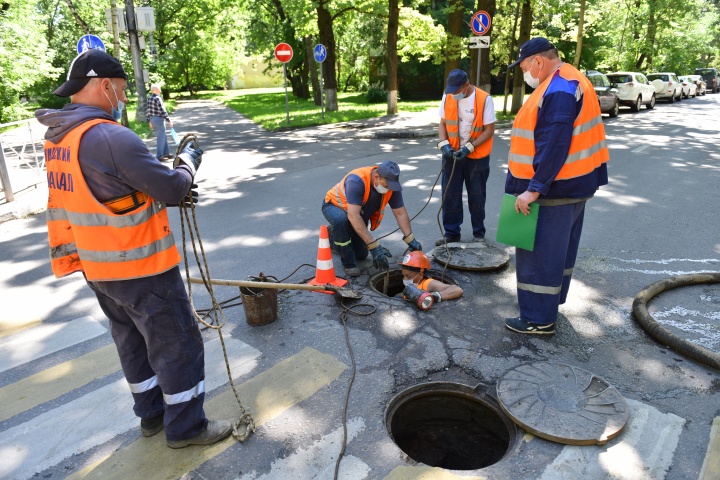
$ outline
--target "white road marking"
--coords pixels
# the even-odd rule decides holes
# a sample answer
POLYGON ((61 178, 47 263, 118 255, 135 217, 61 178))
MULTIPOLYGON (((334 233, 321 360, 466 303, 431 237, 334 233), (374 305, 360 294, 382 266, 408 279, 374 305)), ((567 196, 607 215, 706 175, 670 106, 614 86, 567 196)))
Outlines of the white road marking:
POLYGON ((608 478, 619 480, 660 480, 664 478, 672 462, 674 452, 678 444, 679 438, 686 420, 671 413, 663 414, 655 408, 637 401, 626 400, 631 411, 629 420, 621 434, 603 446, 566 446, 550 465, 546 467, 540 480, 575 480, 579 478, 586 480, 604 480, 608 478))
POLYGON ((107 330, 104 326, 90 316, 87 316, 64 323, 44 324, 0 338, 0 373, 63 349, 104 334, 107 330))
MULTIPOLYGON (((342 426, 329 434, 324 436, 306 449, 302 449, 285 458, 274 461, 268 473, 260 475, 254 471, 244 475, 236 480, 284 480, 292 478, 298 478, 320 480, 331 480, 334 475, 335 463, 341 447, 342 435, 342 426)), ((353 480, 365 479, 370 472, 370 467, 359 459, 353 456, 344 455, 341 461, 338 478, 353 480)), ((348 444, 366 427, 362 418, 356 418, 349 421, 347 425, 348 433, 348 444)))
MULTIPOLYGON (((127 383, 124 378, 42 414, 29 421, 0 433, 0 478, 25 479, 58 463, 69 456, 84 452, 138 426, 140 421, 133 413, 133 400, 127 383)), ((220 341, 216 338, 205 344, 206 371, 205 386, 207 393, 229 382, 220 341)), ((235 377, 246 374, 254 369, 261 352, 236 339, 225 338, 230 366, 235 377)))
POLYGON ((649 148, 649 145, 643 145, 631 151, 633 153, 637 153, 641 152, 646 149, 649 148))

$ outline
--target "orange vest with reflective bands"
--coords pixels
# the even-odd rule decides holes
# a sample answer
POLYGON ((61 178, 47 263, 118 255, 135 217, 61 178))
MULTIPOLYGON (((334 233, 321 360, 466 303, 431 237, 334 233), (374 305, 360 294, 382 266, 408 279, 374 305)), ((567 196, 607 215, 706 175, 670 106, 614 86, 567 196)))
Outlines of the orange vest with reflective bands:
MULTIPOLYGON (((609 154, 598 100, 593 86, 585 76, 569 64, 562 64, 557 73, 565 79, 578 81, 583 94, 583 102, 580 113, 575 120, 572 137, 567 157, 555 180, 564 180, 579 177, 590 173, 609 160, 609 154)), ((521 108, 513 123, 508 164, 510 172, 514 177, 522 179, 532 179, 534 175, 533 160, 535 153, 534 133, 541 101, 554 75, 550 75, 532 94, 521 108)))
MULTIPOLYGON (((458 102, 450 95, 446 95, 444 109, 445 123, 449 144, 455 151, 461 148, 460 142, 459 127, 458 102)), ((472 87, 475 89, 475 118, 471 128, 469 142, 480 136, 484 128, 483 118, 485 103, 488 93, 476 87, 472 87)), ((469 154, 467 158, 482 158, 491 154, 493 139, 491 136, 487 141, 476 147, 474 151, 469 154)))
POLYGON ((178 264, 181 259, 169 223, 165 205, 148 198, 145 204, 133 211, 123 214, 116 214, 94 197, 86 183, 78 161, 78 152, 82 136, 90 128, 100 123, 115 123, 107 120, 97 119, 84 123, 73 129, 57 144, 46 141, 45 149, 49 196, 46 215, 48 228, 51 261, 53 273, 59 278, 81 270, 90 281, 124 280, 149 276, 165 272, 178 264))
POLYGON ((424 278, 422 281, 417 284, 417 287, 422 290, 429 291, 429 286, 430 282, 434 279, 430 278, 424 278))
MULTIPOLYGON (((370 189, 372 189, 372 171, 377 169, 377 166, 365 167, 353 170, 344 177, 338 184, 328 191, 325 198, 325 203, 330 202, 347 212, 348 204, 345 192, 345 182, 349 174, 356 175, 363 180, 365 187, 363 205, 367 202, 370 195, 370 189)), ((371 229, 373 231, 379 227, 384 215, 384 209, 392 195, 394 191, 389 191, 382 196, 381 203, 379 210, 370 217, 371 229)))

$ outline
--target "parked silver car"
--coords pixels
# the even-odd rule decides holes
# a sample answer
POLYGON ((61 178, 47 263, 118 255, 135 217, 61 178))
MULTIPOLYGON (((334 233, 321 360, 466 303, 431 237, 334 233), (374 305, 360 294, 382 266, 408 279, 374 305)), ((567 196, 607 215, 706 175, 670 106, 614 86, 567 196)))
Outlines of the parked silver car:
POLYGON ((700 75, 687 75, 683 76, 680 76, 679 79, 682 80, 686 79, 695 83, 697 87, 697 95, 703 95, 703 96, 707 94, 707 85, 705 79, 700 75))
POLYGON ((678 80, 679 79, 682 85, 682 92, 684 98, 694 98, 698 96, 697 84, 692 80, 687 77, 689 76, 678 76, 678 80))
POLYGON ((654 87, 649 82, 643 73, 636 72, 616 72, 606 74, 610 82, 616 85, 618 92, 618 96, 621 106, 629 106, 631 110, 636 112, 640 110, 641 106, 645 105, 647 109, 651 109, 655 107, 656 99, 654 87))
POLYGON ((648 73, 647 78, 655 89, 657 99, 663 99, 667 100, 671 103, 682 100, 683 97, 682 84, 675 73, 669 72, 648 73))

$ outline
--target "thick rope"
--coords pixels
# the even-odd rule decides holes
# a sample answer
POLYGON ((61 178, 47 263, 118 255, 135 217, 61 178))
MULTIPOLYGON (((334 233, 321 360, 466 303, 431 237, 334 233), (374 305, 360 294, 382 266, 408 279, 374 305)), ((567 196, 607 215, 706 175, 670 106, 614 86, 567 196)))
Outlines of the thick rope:
MULTIPOLYGON (((190 208, 186 206, 184 200, 179 206, 182 236, 183 254, 191 307, 198 322, 208 328, 217 329, 221 343, 227 372, 230 384, 240 409, 240 417, 233 425, 233 436, 241 442, 247 439, 251 433, 255 431, 255 423, 251 414, 243 405, 232 377, 227 351, 222 332, 222 328, 226 322, 224 313, 214 294, 207 259, 201 239, 195 211, 195 206, 190 195, 190 208), (189 263, 186 248, 187 243, 186 236, 186 221, 194 255, 203 283, 211 298, 214 321, 210 323, 204 321, 195 309, 193 300, 192 287, 190 280, 189 263), (200 256, 198 252, 198 245, 200 249, 200 256), (192 219, 192 227, 189 226, 192 219)), ((186 134, 178 145, 176 155, 182 152, 190 143, 194 143, 195 148, 199 148, 199 142, 195 134, 186 134)))

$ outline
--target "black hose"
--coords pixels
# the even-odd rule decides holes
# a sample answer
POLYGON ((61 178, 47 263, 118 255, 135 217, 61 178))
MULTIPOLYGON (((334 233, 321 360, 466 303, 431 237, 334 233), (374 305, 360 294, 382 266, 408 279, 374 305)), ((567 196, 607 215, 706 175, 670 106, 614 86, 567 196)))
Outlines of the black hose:
POLYGON ((642 290, 635 296, 632 307, 633 316, 648 334, 660 343, 669 347, 675 351, 709 367, 720 370, 720 354, 698 345, 674 334, 656 322, 647 309, 648 302, 658 294, 675 288, 694 285, 720 283, 720 272, 708 272, 704 273, 689 274, 671 277, 649 285, 642 290))

